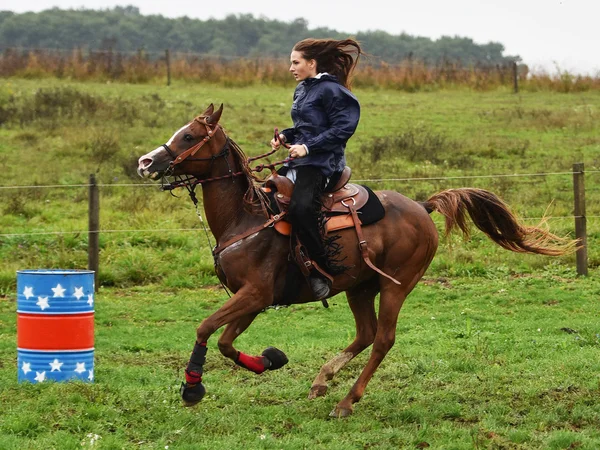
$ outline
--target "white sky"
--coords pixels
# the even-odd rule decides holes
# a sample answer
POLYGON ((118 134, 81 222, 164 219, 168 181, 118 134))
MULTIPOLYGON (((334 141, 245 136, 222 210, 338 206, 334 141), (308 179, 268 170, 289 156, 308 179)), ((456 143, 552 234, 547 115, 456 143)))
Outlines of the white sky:
POLYGON ((227 0, 221 1, 141 0, 0 0, 0 9, 18 12, 33 11, 37 12, 54 7, 65 9, 77 8, 102 9, 130 5, 137 6, 143 15, 158 14, 168 17, 186 16, 205 20, 209 18, 221 19, 230 14, 246 14, 289 22, 297 18, 305 18, 310 28, 325 27, 351 35, 359 31, 380 30, 396 35, 402 33, 436 39, 444 35, 472 38, 476 43, 499 42, 505 46, 505 55, 520 55, 532 70, 556 73, 557 69, 578 73, 596 75, 600 73, 600 0, 345 0, 298 0, 294 2, 278 0, 227 0))

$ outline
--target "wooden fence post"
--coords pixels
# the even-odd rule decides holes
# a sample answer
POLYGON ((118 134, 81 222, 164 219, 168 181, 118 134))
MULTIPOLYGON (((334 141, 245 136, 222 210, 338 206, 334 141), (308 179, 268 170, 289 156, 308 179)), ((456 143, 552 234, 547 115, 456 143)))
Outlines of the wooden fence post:
POLYGON ((169 49, 167 49, 165 50, 165 54, 167 73, 167 86, 170 86, 171 84, 171 74, 170 57, 170 53, 169 49))
POLYGON ((518 81, 518 65, 516 61, 513 61, 513 79, 514 93, 518 93, 519 92, 518 81))
POLYGON ((89 196, 88 227, 88 269, 94 271, 95 290, 97 293, 98 287, 99 252, 99 228, 100 223, 99 218, 99 191, 94 174, 91 174, 89 178, 89 196))
POLYGON ((574 204, 575 228, 576 238, 579 239, 582 246, 576 253, 577 271, 578 275, 588 275, 587 239, 586 222, 585 195, 584 172, 584 163, 574 163, 573 168, 574 194, 574 204))

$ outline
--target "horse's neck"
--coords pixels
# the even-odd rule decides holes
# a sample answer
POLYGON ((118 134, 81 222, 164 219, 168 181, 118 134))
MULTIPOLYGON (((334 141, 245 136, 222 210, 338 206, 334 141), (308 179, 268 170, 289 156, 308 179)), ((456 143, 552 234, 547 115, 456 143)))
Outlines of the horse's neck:
MULTIPOLYGON (((210 182, 203 185, 203 201, 206 218, 212 233, 217 240, 231 232, 231 230, 239 227, 249 214, 244 208, 244 196, 248 188, 248 183, 244 176, 238 176, 231 178, 227 178, 210 182)), ((240 169, 237 164, 232 164, 232 171, 237 173, 240 169)))

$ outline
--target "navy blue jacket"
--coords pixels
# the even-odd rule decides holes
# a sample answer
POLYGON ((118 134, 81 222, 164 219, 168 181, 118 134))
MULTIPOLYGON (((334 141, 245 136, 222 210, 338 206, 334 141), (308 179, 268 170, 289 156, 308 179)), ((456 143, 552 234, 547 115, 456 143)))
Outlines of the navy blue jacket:
POLYGON ((329 177, 335 172, 342 171, 346 163, 344 153, 347 141, 355 133, 360 117, 360 106, 356 97, 347 89, 340 84, 335 76, 324 74, 319 78, 308 78, 298 84, 294 93, 294 100, 291 111, 291 115, 294 126, 282 131, 288 143, 293 144, 304 144, 308 147, 309 153, 306 157, 294 159, 287 164, 291 168, 306 165, 320 167, 325 177, 329 177))

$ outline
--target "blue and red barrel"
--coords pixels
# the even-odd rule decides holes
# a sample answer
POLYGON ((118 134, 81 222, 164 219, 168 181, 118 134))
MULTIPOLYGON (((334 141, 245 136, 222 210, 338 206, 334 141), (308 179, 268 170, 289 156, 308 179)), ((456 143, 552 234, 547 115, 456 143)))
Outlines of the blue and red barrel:
POLYGON ((17 271, 17 334, 18 380, 39 383, 51 380, 55 381, 78 380, 89 382, 94 381, 94 302, 95 298, 94 271, 54 269, 50 270, 39 269, 17 271))

